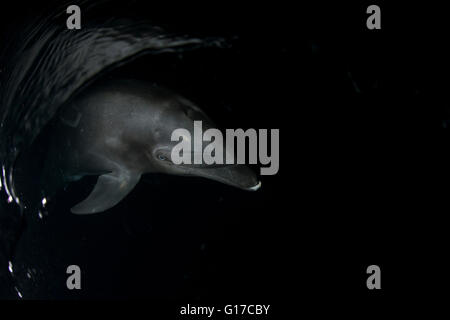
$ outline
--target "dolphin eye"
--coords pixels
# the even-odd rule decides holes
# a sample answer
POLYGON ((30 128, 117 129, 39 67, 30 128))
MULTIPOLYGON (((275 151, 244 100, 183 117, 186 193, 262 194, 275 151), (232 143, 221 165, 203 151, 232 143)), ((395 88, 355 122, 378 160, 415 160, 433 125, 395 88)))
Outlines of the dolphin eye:
POLYGON ((168 161, 168 159, 165 155, 161 154, 158 154, 157 157, 159 160, 164 161, 168 161))

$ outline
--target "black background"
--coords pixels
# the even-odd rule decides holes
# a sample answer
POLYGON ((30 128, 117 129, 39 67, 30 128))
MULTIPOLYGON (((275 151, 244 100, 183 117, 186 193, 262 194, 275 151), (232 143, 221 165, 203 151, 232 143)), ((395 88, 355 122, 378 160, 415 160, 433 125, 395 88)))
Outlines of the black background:
MULTIPOLYGON (((447 28, 443 8, 425 4, 394 6, 379 2, 382 13, 382 30, 366 29, 366 7, 373 3, 330 4, 248 3, 220 2, 193 5, 170 3, 163 5, 140 1, 126 3, 127 10, 173 29, 201 35, 219 35, 234 38, 232 49, 209 49, 199 52, 140 59, 114 73, 158 81, 181 92, 195 101, 223 128, 280 128, 280 172, 275 176, 262 176, 262 190, 250 194, 201 179, 158 176, 143 181, 128 198, 108 213, 84 217, 72 216, 67 209, 86 194, 93 182, 87 179, 62 192, 49 216, 43 222, 33 216, 19 246, 17 272, 26 272, 27 266, 36 265, 41 273, 32 291, 32 299, 143 299, 151 302, 129 303, 132 307, 174 313, 178 305, 210 303, 264 303, 273 305, 275 315, 294 310, 299 314, 310 308, 319 314, 325 312, 354 311, 363 316, 406 301, 411 309, 421 306, 412 302, 437 293, 445 286, 447 227, 445 223, 448 207, 448 101, 447 28), (83 271, 82 291, 65 290, 65 267, 77 263, 83 271), (380 265, 382 275, 382 290, 370 292, 366 286, 366 267, 372 264, 380 265)), ((2 31, 11 33, 11 26, 35 11, 42 3, 26 6, 21 3, 2 9, 2 31)), ((100 303, 98 310, 111 308, 100 303)))

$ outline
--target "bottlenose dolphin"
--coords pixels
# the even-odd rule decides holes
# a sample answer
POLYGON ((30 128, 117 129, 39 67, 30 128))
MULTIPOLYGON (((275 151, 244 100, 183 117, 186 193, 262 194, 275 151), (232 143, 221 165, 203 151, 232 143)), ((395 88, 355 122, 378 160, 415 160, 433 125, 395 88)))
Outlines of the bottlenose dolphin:
POLYGON ((100 175, 90 195, 71 209, 72 214, 90 214, 104 211, 116 205, 131 192, 144 173, 162 173, 179 175, 204 177, 246 190, 257 190, 261 184, 252 170, 243 165, 175 165, 171 160, 171 150, 178 142, 171 141, 171 133, 178 128, 184 128, 193 133, 195 120, 201 120, 205 129, 214 127, 213 123, 198 106, 175 92, 157 85, 136 80, 116 79, 94 84, 74 98, 58 115, 54 124, 52 141, 50 145, 43 175, 49 184, 49 177, 59 172, 64 184, 77 180, 86 175, 100 175))

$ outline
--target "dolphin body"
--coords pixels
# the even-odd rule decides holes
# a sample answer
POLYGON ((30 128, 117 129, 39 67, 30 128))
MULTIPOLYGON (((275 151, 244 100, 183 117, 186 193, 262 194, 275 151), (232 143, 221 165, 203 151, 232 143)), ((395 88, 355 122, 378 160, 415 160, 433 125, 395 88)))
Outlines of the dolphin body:
POLYGON ((59 113, 53 125, 52 138, 47 154, 41 180, 46 193, 55 193, 44 186, 67 184, 88 175, 99 175, 96 185, 86 199, 71 208, 71 212, 77 214, 89 214, 101 212, 113 207, 128 195, 139 181, 143 173, 162 173, 186 176, 200 176, 246 190, 257 190, 261 184, 252 170, 243 165, 193 165, 185 164, 175 165, 171 160, 171 150, 179 141, 171 141, 171 134, 175 129, 184 128, 193 133, 195 120, 201 120, 204 128, 214 128, 212 121, 191 101, 165 88, 150 83, 125 79, 116 79, 94 84, 78 95, 59 113))

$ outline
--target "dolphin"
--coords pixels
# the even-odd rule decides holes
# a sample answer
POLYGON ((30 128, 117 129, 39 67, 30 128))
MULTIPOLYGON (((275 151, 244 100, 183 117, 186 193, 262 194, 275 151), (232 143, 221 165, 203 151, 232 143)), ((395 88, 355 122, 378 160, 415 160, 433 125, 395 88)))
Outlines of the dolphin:
POLYGON ((159 85, 131 79, 110 79, 91 86, 73 98, 58 115, 53 125, 52 137, 43 174, 44 180, 50 183, 49 177, 59 173, 62 183, 66 184, 88 175, 99 175, 98 179, 91 193, 82 201, 70 209, 74 214, 91 214, 105 211, 113 207, 128 195, 139 181, 142 175, 148 173, 161 173, 184 176, 194 176, 203 177, 246 190, 256 191, 261 185, 255 173, 245 165, 210 165, 174 164, 171 160, 171 150, 179 142, 171 140, 171 134, 175 129, 184 128, 192 133, 194 129, 194 120, 201 120, 205 129, 216 127, 207 115, 195 104, 181 95, 159 85))

